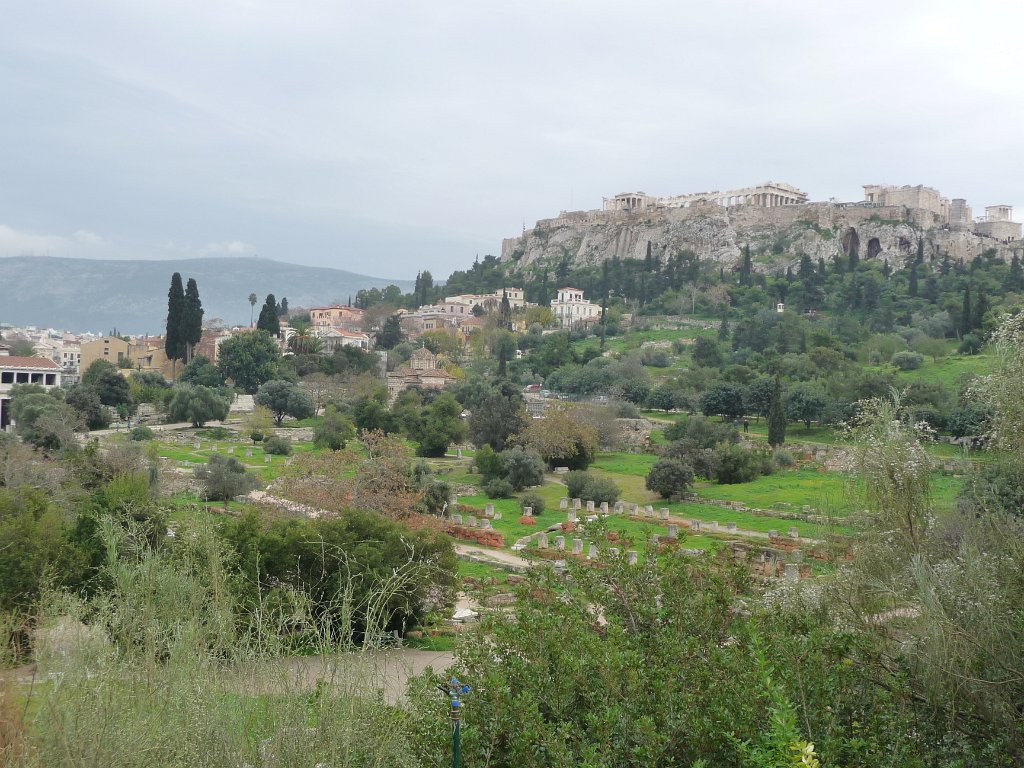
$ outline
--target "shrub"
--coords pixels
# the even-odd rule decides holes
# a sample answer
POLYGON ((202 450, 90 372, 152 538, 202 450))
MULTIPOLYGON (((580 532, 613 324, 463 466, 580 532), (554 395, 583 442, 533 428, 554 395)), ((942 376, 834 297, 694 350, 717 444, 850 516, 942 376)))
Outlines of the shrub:
POLYGON ((452 493, 451 486, 446 481, 434 479, 430 479, 423 485, 423 493, 421 504, 425 511, 431 514, 440 514, 447 506, 452 493))
POLYGON ((739 442, 739 433, 731 424, 723 423, 717 423, 698 415, 694 415, 673 424, 665 430, 664 435, 667 440, 672 441, 683 439, 689 439, 699 448, 713 448, 723 442, 739 442))
POLYGON ((893 354, 891 361, 894 366, 904 371, 915 370, 921 367, 924 361, 924 356, 918 352, 908 351, 902 351, 893 354))
POLYGON ((527 492, 520 498, 520 508, 530 507, 534 516, 538 515, 542 513, 545 507, 544 500, 541 495, 535 492, 527 492))
POLYGON ((350 420, 332 404, 327 406, 322 417, 318 420, 313 429, 314 445, 319 448, 327 448, 331 450, 339 450, 344 448, 349 440, 354 436, 354 429, 350 420))
POLYGON ((961 343, 958 348, 958 353, 974 355, 981 351, 983 344, 983 339, 979 336, 973 333, 969 333, 964 335, 961 343))
POLYGON ((504 465, 501 455, 494 451, 490 445, 486 444, 477 449, 474 460, 477 469, 483 477, 485 482, 503 476, 505 472, 504 465))
POLYGON ((155 437, 153 430, 146 426, 140 426, 135 427, 128 433, 131 441, 146 441, 151 440, 155 437))
POLYGON ((739 445, 724 445, 715 450, 715 481, 721 484, 732 484, 748 482, 754 480, 760 474, 762 467, 761 457, 757 453, 739 445))
POLYGON ((208 500, 223 500, 226 506, 228 501, 237 496, 245 494, 254 489, 258 484, 258 480, 252 475, 247 472, 245 466, 234 457, 216 454, 211 456, 208 464, 197 468, 195 475, 204 485, 205 495, 208 500))
POLYGON ((496 499, 509 498, 513 496, 513 489, 511 484, 503 478, 495 478, 488 481, 482 486, 485 493, 489 498, 496 499))
POLYGON ((795 464, 795 459, 792 453, 785 449, 776 449, 773 454, 773 459, 776 465, 781 468, 792 468, 795 464))
POLYGON ((567 474, 566 479, 567 490, 570 497, 592 500, 596 503, 607 501, 610 505, 619 499, 620 488, 609 478, 600 477, 584 471, 574 471, 567 474))
POLYGON ((620 489, 610 478, 598 476, 591 476, 587 482, 583 489, 581 498, 592 500, 597 504, 606 502, 610 505, 617 501, 620 495, 620 489))
POLYGON ((676 500, 693 484, 694 476, 692 468, 680 459, 672 458, 661 458, 651 469, 645 481, 645 488, 659 494, 662 498, 676 500))
POLYGON ((292 451, 292 446, 291 441, 288 437, 277 435, 273 435, 264 441, 263 447, 265 453, 273 455, 291 455, 292 451))
POLYGON ((569 498, 582 498, 583 489, 591 475, 585 471, 575 470, 566 474, 565 479, 569 498))
POLYGON ((537 452, 531 449, 520 446, 515 446, 500 453, 501 460, 504 465, 504 476, 516 492, 530 486, 542 485, 543 481, 545 465, 543 460, 537 452))

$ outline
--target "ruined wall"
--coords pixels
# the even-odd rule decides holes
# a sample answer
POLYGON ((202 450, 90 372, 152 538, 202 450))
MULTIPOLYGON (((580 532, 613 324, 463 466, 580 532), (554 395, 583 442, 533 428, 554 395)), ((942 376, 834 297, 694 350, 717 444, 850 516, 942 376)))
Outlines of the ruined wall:
POLYGON ((600 211, 564 212, 557 218, 541 220, 521 236, 504 240, 502 246, 502 260, 514 261, 520 269, 538 262, 553 263, 567 256, 575 266, 595 265, 612 258, 644 258, 649 240, 655 257, 663 260, 685 249, 729 267, 739 262, 744 244, 749 244, 754 254, 769 254, 759 259, 758 269, 770 269, 773 264, 788 264, 804 252, 813 259, 830 259, 840 253, 851 229, 856 233, 862 258, 888 258, 894 265, 916 252, 918 239, 924 237, 927 257, 948 253, 952 259, 970 259, 993 247, 1003 259, 1011 258, 1013 245, 944 224, 939 214, 920 208, 827 203, 812 203, 768 208, 753 206, 723 207, 711 204, 674 209, 655 208, 638 211, 600 211))

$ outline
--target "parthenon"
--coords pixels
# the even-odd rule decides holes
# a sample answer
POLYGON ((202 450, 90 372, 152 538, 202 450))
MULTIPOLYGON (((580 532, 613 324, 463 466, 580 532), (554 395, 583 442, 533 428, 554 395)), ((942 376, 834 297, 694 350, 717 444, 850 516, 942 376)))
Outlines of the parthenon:
POLYGON ((741 189, 695 193, 668 197, 655 197, 642 192, 620 193, 611 198, 603 198, 603 211, 634 211, 652 208, 685 208, 698 203, 709 203, 727 207, 739 205, 749 205, 761 207, 773 207, 807 203, 808 195, 791 184, 770 181, 763 184, 741 189))

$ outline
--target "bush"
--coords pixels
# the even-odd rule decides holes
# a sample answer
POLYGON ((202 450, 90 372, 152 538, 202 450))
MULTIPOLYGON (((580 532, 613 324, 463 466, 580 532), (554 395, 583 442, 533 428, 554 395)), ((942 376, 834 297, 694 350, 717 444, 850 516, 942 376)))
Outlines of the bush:
POLYGON ((724 442, 736 443, 739 439, 738 429, 727 423, 717 423, 698 415, 694 415, 673 424, 665 430, 664 435, 667 440, 672 441, 687 439, 693 441, 697 448, 714 448, 724 442))
POLYGON ((332 404, 327 406, 322 417, 318 420, 313 429, 314 445, 319 448, 327 448, 331 450, 339 450, 345 448, 347 441, 353 437, 355 433, 352 424, 347 417, 332 404))
POLYGON ((223 500, 226 506, 228 501, 237 496, 245 494, 254 489, 259 484, 257 479, 246 471, 246 467, 234 457, 217 454, 211 456, 208 464, 196 469, 196 477, 203 483, 207 500, 223 500))
POLYGON ((732 484, 748 482, 753 480, 761 474, 762 467, 761 456, 754 452, 739 445, 725 445, 715 450, 715 481, 721 484, 732 484))
POLYGON ((543 481, 545 465, 543 460, 537 452, 531 449, 520 446, 515 446, 504 451, 500 455, 504 468, 504 476, 516 492, 530 486, 542 485, 543 481))
POLYGON ((566 474, 565 481, 569 498, 582 498, 583 490, 591 476, 588 472, 580 470, 574 470, 566 474))
POLYGON ((129 434, 130 440, 135 441, 146 441, 154 439, 155 434, 152 429, 146 426, 137 426, 130 431, 129 434))
POLYGON ((902 351, 894 354, 891 359, 893 365, 903 371, 916 370, 924 363, 924 356, 920 353, 909 351, 902 351))
POLYGON ((581 498, 589 500, 593 500, 597 505, 605 501, 610 505, 617 501, 620 495, 620 489, 610 478, 597 476, 591 476, 584 487, 581 498))
POLYGON ((483 489, 485 493, 489 498, 496 499, 509 498, 513 496, 513 489, 511 484, 503 478, 495 478, 483 484, 483 489))
POLYGON ((532 510, 533 515, 538 515, 542 513, 545 507, 544 499, 537 492, 527 492, 520 498, 520 504, 521 510, 529 506, 532 510))
POLYGON ((451 496, 452 490, 450 485, 446 481, 434 479, 429 479, 423 486, 423 495, 421 504, 426 512, 432 514, 439 514, 446 509, 451 496))
POLYGON ((475 465, 485 482, 492 479, 503 477, 505 473, 504 463, 499 453, 495 452, 490 445, 486 444, 477 449, 474 460, 475 465))
POLYGON ((680 459, 670 458, 661 458, 651 469, 645 481, 645 488, 657 493, 664 499, 678 500, 687 489, 693 484, 694 476, 692 468, 680 459))
POLYGON ((776 465, 781 468, 792 468, 795 464, 795 459, 792 453, 785 449, 776 449, 773 454, 773 459, 776 465))
POLYGON ((958 348, 958 353, 974 355, 981 351, 983 344, 983 339, 979 336, 973 333, 969 333, 964 335, 961 343, 958 348))
POLYGON ((609 478, 600 477, 584 471, 573 471, 566 475, 567 490, 570 498, 577 498, 592 500, 596 503, 607 502, 611 504, 618 500, 620 491, 617 485, 609 478))
POLYGON ((263 447, 265 454, 290 456, 292 452, 292 446, 291 441, 288 437, 277 435, 273 435, 264 440, 263 447))

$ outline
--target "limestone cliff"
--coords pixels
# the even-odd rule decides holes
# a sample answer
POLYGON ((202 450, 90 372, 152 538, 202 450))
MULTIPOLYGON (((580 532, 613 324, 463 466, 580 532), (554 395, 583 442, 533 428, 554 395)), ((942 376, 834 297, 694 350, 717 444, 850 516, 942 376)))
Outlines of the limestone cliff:
POLYGON ((514 263, 513 271, 558 263, 567 258, 573 267, 593 266, 613 257, 644 259, 649 241, 655 258, 663 260, 684 250, 730 267, 739 261, 744 246, 749 244, 759 269, 783 268, 805 253, 816 261, 820 256, 828 260, 856 245, 861 259, 887 258, 894 267, 916 253, 919 239, 923 239, 927 258, 971 259, 992 248, 1005 260, 1024 247, 1021 243, 1005 243, 970 231, 941 224, 936 215, 924 209, 828 203, 811 203, 776 207, 700 205, 683 208, 650 208, 640 211, 591 211, 563 213, 557 218, 542 220, 521 236, 503 241, 501 260, 514 263))

